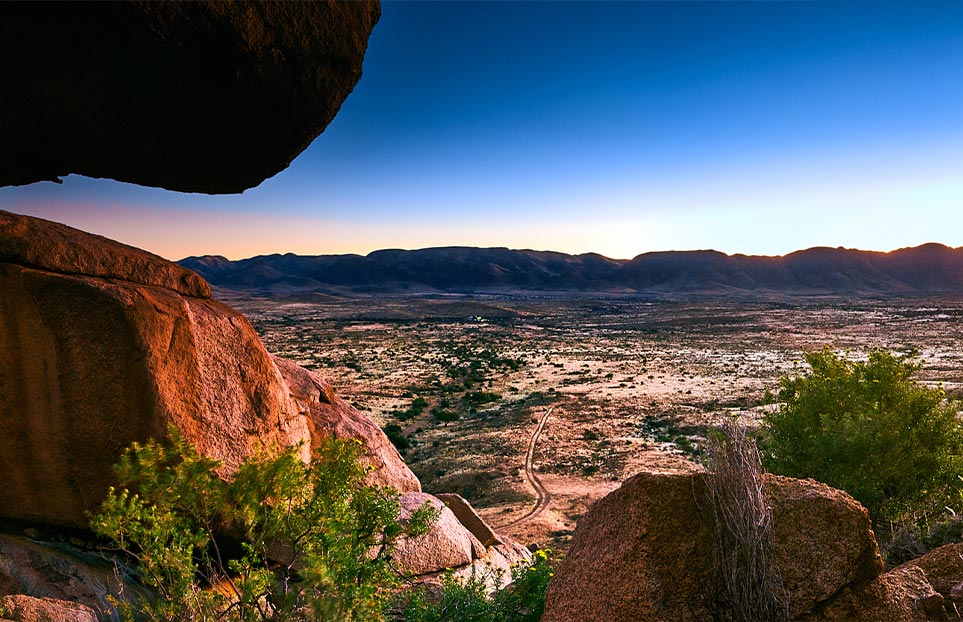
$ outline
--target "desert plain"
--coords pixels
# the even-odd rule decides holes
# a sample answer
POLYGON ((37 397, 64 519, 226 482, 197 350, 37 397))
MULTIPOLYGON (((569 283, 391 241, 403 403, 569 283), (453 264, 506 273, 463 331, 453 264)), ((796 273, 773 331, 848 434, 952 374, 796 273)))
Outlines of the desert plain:
POLYGON ((805 370, 803 352, 828 346, 857 358, 878 347, 919 356, 921 382, 941 385, 952 398, 963 394, 963 297, 861 298, 805 297, 758 300, 717 297, 670 299, 578 296, 464 295, 339 297, 316 295, 266 297, 221 290, 218 296, 248 316, 269 350, 320 372, 340 394, 387 428, 428 493, 455 492, 467 498, 491 525, 522 542, 564 551, 579 516, 595 501, 637 472, 698 468, 706 430, 722 416, 737 416, 753 426, 769 407, 766 393, 777 394, 781 377, 805 370))

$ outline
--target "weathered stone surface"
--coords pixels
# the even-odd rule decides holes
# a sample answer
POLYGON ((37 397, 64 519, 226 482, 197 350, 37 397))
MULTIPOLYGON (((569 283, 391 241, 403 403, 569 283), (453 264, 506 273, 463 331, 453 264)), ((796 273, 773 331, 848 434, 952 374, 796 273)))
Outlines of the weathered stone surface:
MULTIPOLYGON (((627 622, 642 619, 700 621, 719 613, 714 596, 717 583, 713 563, 713 521, 702 474, 643 474, 633 477, 597 503, 579 521, 569 553, 558 568, 547 595, 545 622, 592 620, 627 622)), ((853 582, 866 581, 882 571, 882 563, 866 511, 846 494, 808 480, 766 477, 765 483, 773 510, 777 562, 787 585, 793 617, 803 615, 853 582)))
MULTIPOLYGON (((0 262, 0 430, 0 517, 85 528, 86 512, 96 507, 114 480, 111 466, 131 441, 163 436, 171 424, 204 454, 223 461, 229 470, 250 454, 255 445, 288 446, 308 438, 308 424, 296 410, 279 372, 245 317, 212 299, 183 296, 172 289, 92 276, 77 276, 0 262)), ((90 235, 82 244, 92 254, 112 252, 113 246, 98 247, 100 239, 90 235)), ((78 262, 78 269, 99 263, 93 259, 78 262)))
POLYGON ((133 283, 164 287, 188 296, 210 298, 210 290, 206 282, 195 273, 145 251, 99 236, 83 232, 65 225, 37 218, 19 215, 0 210, 0 263, 7 263, 65 274, 82 275, 129 281, 133 283))
POLYGON ((922 622, 947 620, 942 597, 927 581, 923 571, 916 567, 908 566, 895 569, 872 580, 845 590, 809 617, 805 618, 805 622, 844 622, 861 621, 886 622, 922 622))
POLYGON ((120 577, 124 575, 100 552, 86 552, 64 543, 38 542, 22 537, 0 533, 0 594, 23 594, 28 596, 53 598, 82 604, 94 611, 101 620, 119 619, 107 599, 108 594, 123 595, 128 599, 149 598, 148 592, 134 582, 121 582, 120 577))
POLYGON ((531 561, 532 556, 528 549, 506 537, 502 541, 488 547, 484 556, 474 560, 469 566, 462 567, 455 572, 455 576, 463 578, 482 578, 491 592, 504 587, 512 581, 512 567, 520 563, 531 561))
POLYGON ((869 580, 878 575, 884 567, 868 512, 847 493, 814 481, 766 475, 765 483, 773 518, 776 561, 786 589, 790 596, 790 615, 796 617, 811 611, 816 603, 826 600, 844 586, 869 580))
POLYGON ((240 192, 283 170, 329 123, 359 79, 368 37, 381 13, 378 1, 326 2, 194 2, 0 3, 0 57, 17 61, 0 64, 4 96, 0 102, 0 185, 25 184, 76 173, 183 191, 216 193, 240 192))
POLYGON ((963 543, 951 543, 938 548, 899 567, 903 569, 913 567, 920 568, 924 573, 927 580, 933 587, 945 600, 948 611, 951 615, 951 619, 956 619, 963 611, 963 543))
POLYGON ((640 620, 711 620, 708 598, 714 585, 714 576, 711 570, 712 532, 708 506, 699 507, 697 499, 704 499, 704 486, 700 477, 687 474, 655 475, 643 473, 628 480, 618 489, 599 501, 579 520, 570 550, 558 568, 549 586, 544 617, 545 622, 581 622, 587 620, 604 620, 608 622, 636 622, 640 620))
POLYGON ((97 622, 97 617, 89 607, 67 601, 48 598, 38 598, 22 595, 9 595, 0 597, 0 608, 6 617, 15 622, 97 622))
POLYGON ((433 496, 418 492, 410 492, 402 495, 401 501, 402 505, 401 520, 406 521, 412 513, 427 503, 439 511, 438 519, 427 534, 413 539, 402 539, 393 554, 393 558, 398 565, 406 571, 416 575, 421 575, 468 565, 475 559, 486 556, 486 549, 457 519, 450 509, 433 496))
POLYGON ((445 493, 435 495, 440 500, 453 512, 460 523, 464 526, 486 547, 491 547, 502 542, 500 538, 488 524, 483 520, 469 503, 460 495, 452 493, 445 493))
POLYGON ((331 436, 342 439, 359 439, 364 444, 366 459, 374 469, 366 478, 367 484, 390 486, 402 492, 417 492, 421 490, 420 482, 379 427, 368 417, 337 396, 329 384, 317 374, 301 367, 289 360, 273 356, 273 361, 280 371, 299 412, 306 418, 312 439, 331 436))

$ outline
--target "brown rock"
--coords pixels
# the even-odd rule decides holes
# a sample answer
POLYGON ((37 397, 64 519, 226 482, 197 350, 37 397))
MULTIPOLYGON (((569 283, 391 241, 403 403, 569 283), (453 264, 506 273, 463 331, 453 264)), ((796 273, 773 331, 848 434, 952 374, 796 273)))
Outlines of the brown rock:
POLYGON ((461 524, 467 528, 485 547, 491 547, 502 542, 500 538, 465 499, 459 495, 451 493, 443 493, 435 496, 440 500, 452 511, 461 524))
MULTIPOLYGON (((558 568, 547 595, 545 622, 662 620, 701 621, 720 613, 715 597, 716 575, 713 566, 714 529, 703 474, 643 474, 633 477, 597 503, 579 521, 569 553, 558 568)), ((829 598, 851 583, 868 580, 883 569, 866 511, 848 495, 809 480, 767 477, 765 481, 773 511, 777 561, 789 592, 790 609, 794 617, 807 613, 818 603, 829 598)))
POLYGON ((62 600, 47 598, 38 598, 22 595, 9 595, 0 598, 0 609, 5 617, 15 622, 97 622, 97 618, 93 610, 83 605, 62 600))
POLYGON ((776 562, 780 569, 784 586, 790 595, 790 615, 796 617, 811 611, 816 604, 829 598, 843 586, 870 580, 882 572, 884 565, 867 511, 848 494, 812 480, 803 480, 767 475, 765 482, 773 517, 776 562))
POLYGON ((641 620, 711 620, 709 599, 714 581, 711 565, 712 529, 706 504, 701 509, 696 500, 704 498, 704 485, 700 477, 687 474, 657 475, 643 473, 628 480, 619 488, 599 501, 579 520, 570 550, 558 568, 548 589, 544 622, 583 622, 589 620, 612 622, 637 622, 641 620))
POLYGON ((0 3, 0 57, 15 60, 0 67, 4 96, 0 101, 0 185, 25 184, 76 173, 189 192, 240 192, 283 170, 328 124, 359 79, 368 37, 381 13, 378 1, 329 2, 194 2, 0 3))
POLYGON ((421 486, 419 480, 404 462, 397 450, 379 427, 368 417, 336 395, 328 383, 317 374, 301 367, 291 361, 272 355, 273 361, 280 371, 299 413, 306 417, 311 438, 332 436, 342 439, 359 439, 363 443, 367 460, 374 469, 366 478, 367 484, 390 486, 402 492, 420 492, 421 486))
MULTIPOLYGON (((114 480, 111 466, 131 441, 163 436, 171 424, 204 454, 224 462, 228 471, 249 455, 257 444, 268 447, 294 445, 308 438, 307 421, 296 411, 279 372, 245 317, 214 300, 182 296, 172 289, 92 276, 76 276, 0 262, 0 430, 0 517, 85 528, 87 511, 95 509, 114 480)), ((76 232, 89 254, 111 254, 112 245, 100 246, 100 238, 76 232)), ((77 266, 98 265, 98 259, 84 260, 77 266)))
POLYGON ((963 612, 963 543, 952 543, 940 547, 904 564, 898 568, 918 567, 923 571, 927 580, 938 593, 942 595, 951 614, 957 615, 957 612, 963 612))
POLYGON ((919 622, 947 620, 942 598, 927 581, 922 569, 910 566, 895 569, 868 582, 844 590, 810 617, 805 618, 806 622, 844 622, 859 621, 888 622, 919 622))
POLYGON ((163 287, 188 296, 209 298, 211 294, 207 283, 195 273, 145 251, 51 221, 14 214, 0 210, 0 263, 9 263, 64 274, 81 275, 128 281, 133 283, 163 287))
POLYGON ((393 554, 393 559, 403 570, 416 576, 470 565, 474 559, 486 556, 486 549, 457 519, 450 509, 433 496, 418 492, 410 492, 402 495, 401 501, 402 505, 401 520, 406 521, 413 512, 427 503, 439 511, 439 515, 428 534, 412 539, 403 539, 396 548, 393 554))

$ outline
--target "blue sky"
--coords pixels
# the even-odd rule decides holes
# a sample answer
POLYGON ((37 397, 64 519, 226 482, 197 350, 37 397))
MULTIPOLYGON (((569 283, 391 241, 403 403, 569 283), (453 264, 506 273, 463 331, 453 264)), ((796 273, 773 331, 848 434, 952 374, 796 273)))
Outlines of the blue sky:
POLYGON ((194 254, 222 254, 235 258, 274 252, 337 253, 447 245, 508 246, 630 257, 645 251, 713 248, 731 253, 778 254, 818 245, 886 250, 933 241, 963 246, 963 3, 955 2, 415 2, 387 2, 369 43, 363 77, 328 129, 286 170, 241 195, 190 195, 70 175, 64 183, 0 189, 0 208, 47 217, 133 244, 173 259, 194 254))

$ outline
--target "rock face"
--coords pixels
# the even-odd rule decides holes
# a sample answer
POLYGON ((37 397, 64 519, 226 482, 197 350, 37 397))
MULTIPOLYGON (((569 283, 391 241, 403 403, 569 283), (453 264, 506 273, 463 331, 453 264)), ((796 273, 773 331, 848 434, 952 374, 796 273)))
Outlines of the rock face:
POLYGON ((776 560, 787 592, 791 595, 790 614, 794 618, 813 610, 816 604, 830 598, 843 586, 861 583, 877 576, 884 566, 867 511, 848 494, 812 480, 798 480, 786 477, 766 476, 766 487, 773 518, 776 560))
POLYGON ((915 567, 904 567, 888 572, 868 582, 847 588, 812 615, 805 618, 806 622, 849 622, 857 620, 871 620, 877 622, 922 622, 948 620, 943 607, 944 599, 928 582, 923 571, 915 567))
POLYGON ((401 520, 407 520, 413 512, 427 503, 439 512, 438 518, 428 533, 420 537, 401 541, 393 554, 393 560, 408 572, 429 581, 448 570, 455 571, 456 576, 472 576, 483 577, 492 589, 500 587, 510 581, 510 571, 512 566, 522 561, 531 560, 531 554, 526 548, 508 538, 496 536, 488 545, 476 538, 476 532, 494 532, 474 511, 468 503, 456 495, 461 500, 464 507, 456 513, 454 509, 439 499, 424 493, 412 492, 403 494, 401 520), (478 520, 462 521, 466 507, 478 520))
POLYGON ((926 554, 899 567, 900 569, 913 568, 919 568, 933 588, 937 592, 943 597, 946 610, 950 619, 958 619, 963 611, 963 543, 955 543, 942 546, 926 554))
POLYGON ((420 481, 404 462, 396 449, 377 425, 368 417, 337 396, 329 384, 317 374, 280 357, 272 356, 273 361, 280 371, 298 411, 305 418, 311 438, 332 436, 342 439, 360 439, 364 445, 366 459, 374 469, 366 478, 367 484, 390 486, 402 492, 421 492, 420 481))
MULTIPOLYGON (((579 522, 571 548, 549 587, 544 622, 565 622, 581 620, 632 621, 641 619, 691 621, 710 619, 720 611, 715 603, 716 576, 713 567, 713 520, 705 488, 704 474, 640 474, 625 482, 622 487, 600 500, 579 522)), ((867 512, 848 495, 815 482, 767 477, 765 483, 773 509, 776 547, 775 556, 787 586, 793 618, 800 617, 850 584, 874 578, 883 568, 867 512)))
POLYGON ((108 595, 124 594, 126 599, 148 599, 150 594, 132 581, 125 582, 120 579, 124 575, 103 555, 97 552, 85 552, 66 543, 47 543, 7 534, 0 534, 0 594, 21 594, 34 597, 52 598, 77 603, 90 608, 103 620, 120 620, 119 616, 110 616, 113 609, 108 600, 108 595))
POLYGON ((0 611, 3 611, 6 618, 15 622, 97 622, 97 617, 89 607, 72 602, 48 598, 38 598, 22 595, 9 595, 0 598, 0 611))
MULTIPOLYGON (((523 547, 497 536, 460 496, 448 499, 455 512, 438 499, 420 492, 420 483, 377 425, 337 396, 325 380, 293 363, 270 356, 244 316, 209 297, 207 284, 196 275, 148 253, 54 223, 0 212, 0 431, 0 518, 63 528, 87 528, 87 512, 96 508, 114 481, 111 466, 131 442, 166 436, 172 426, 206 456, 223 461, 226 475, 257 448, 302 445, 303 458, 309 458, 312 443, 326 436, 360 439, 373 470, 367 482, 401 490, 405 517, 426 501, 440 510, 440 518, 428 535, 402 544, 395 557, 403 570, 418 575, 491 566, 504 570, 529 555, 523 547)), ((109 583, 97 569, 51 545, 0 535, 0 592, 76 600, 102 609, 109 583)))
POLYGON ((76 173, 183 191, 215 193, 242 192, 285 168, 329 123, 359 79, 368 37, 381 14, 378 1, 248 2, 232 1, 177 3, 132 2, 72 3, 39 6, 33 3, 0 3, 0 56, 18 61, 4 63, 0 71, 4 94, 0 106, 0 185, 20 185, 76 173))

